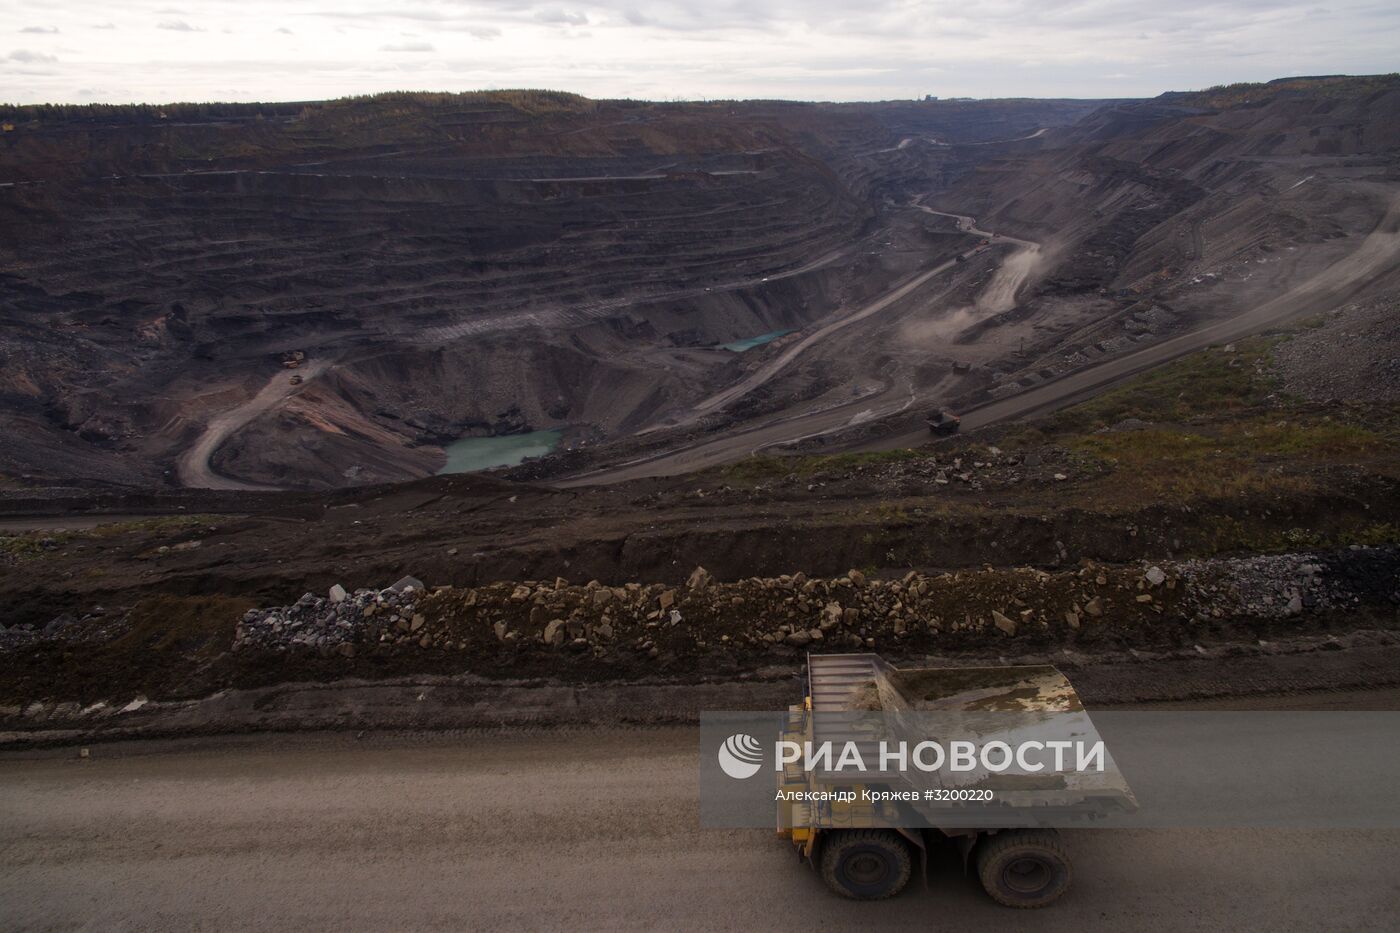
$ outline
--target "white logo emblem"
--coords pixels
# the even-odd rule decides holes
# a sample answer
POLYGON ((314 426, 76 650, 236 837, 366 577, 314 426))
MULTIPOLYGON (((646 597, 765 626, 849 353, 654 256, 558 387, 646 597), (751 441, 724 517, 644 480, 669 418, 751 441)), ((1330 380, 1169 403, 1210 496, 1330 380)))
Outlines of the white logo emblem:
POLYGON ((762 748, 758 740, 748 734, 740 733, 731 736, 722 744, 718 752, 718 760, 721 768, 727 776, 740 780, 750 778, 760 770, 762 759, 762 748))

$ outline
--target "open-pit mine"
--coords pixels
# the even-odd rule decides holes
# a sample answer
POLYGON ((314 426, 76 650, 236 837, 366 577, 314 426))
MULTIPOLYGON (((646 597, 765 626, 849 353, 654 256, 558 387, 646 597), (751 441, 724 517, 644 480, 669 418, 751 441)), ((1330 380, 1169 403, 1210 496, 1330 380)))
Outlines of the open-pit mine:
MULTIPOLYGON (((1396 809, 1383 792, 1363 801, 1376 822, 1241 828, 1027 830, 1015 822, 854 830, 865 804, 832 811, 768 795, 831 783, 781 767, 760 779, 761 821, 706 824, 706 767, 736 783, 756 775, 757 726, 706 747, 704 716, 765 709, 774 735, 816 735, 818 713, 1123 711, 1400 709, 1400 76, 1293 78, 1136 100, 929 100, 831 104, 772 101, 640 102, 531 91, 383 95, 312 103, 0 107, 0 801, 0 927, 765 928, 774 924, 1006 927, 990 906, 1052 907, 1056 928, 1394 929, 1396 809), (857 915, 844 897, 885 898, 909 887, 916 863, 941 899, 908 892, 857 915), (839 898, 802 875, 793 845, 839 898), (868 858, 888 869, 853 881, 868 858)), ((1221 746, 1262 797, 1303 821, 1314 803, 1288 779, 1271 786, 1232 741, 1221 746)), ((1039 784, 1026 812, 1091 811, 1088 785, 1039 784)), ((1147 767, 1114 786, 1120 810, 1153 806, 1147 767)))
POLYGON ((937 405, 973 413, 964 429, 1050 408, 1194 349, 1246 335, 1398 283, 1400 83, 1378 78, 1299 81, 1139 100, 967 100, 857 104, 750 102, 657 104, 531 92, 382 96, 313 104, 11 108, 0 147, 0 415, 5 433, 0 472, 8 484, 310 490, 371 484, 530 461, 522 474, 576 484, 683 473, 765 452, 909 446, 926 436, 922 418, 937 405))

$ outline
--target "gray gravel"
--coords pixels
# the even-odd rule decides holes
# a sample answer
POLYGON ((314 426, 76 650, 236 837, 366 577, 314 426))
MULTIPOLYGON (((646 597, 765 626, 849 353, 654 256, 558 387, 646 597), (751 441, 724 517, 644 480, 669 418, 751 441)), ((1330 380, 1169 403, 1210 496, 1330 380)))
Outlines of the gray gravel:
POLYGON ((8 929, 673 930, 842 929, 1076 931, 1242 931, 1393 930, 1400 905, 1393 872, 1400 831, 1128 830, 1081 829, 1064 834, 1076 866, 1073 890, 1048 911, 1013 911, 996 906, 979 888, 951 844, 933 847, 929 891, 916 884, 889 902, 864 903, 835 898, 772 830, 700 830, 695 728, 555 731, 509 736, 470 733, 433 744, 382 743, 345 736, 315 744, 278 739, 242 740, 239 746, 116 758, 98 746, 89 760, 0 761, 0 925, 8 929))
POLYGON ((1186 586, 1186 605, 1196 611, 1198 617, 1243 617, 1276 620, 1309 612, 1342 609, 1376 601, 1400 604, 1400 580, 1396 577, 1393 559, 1385 559, 1386 549, 1355 547, 1346 552, 1281 554, 1242 558, 1187 561, 1176 567, 1186 586))
POLYGON ((1367 402, 1400 402, 1400 296, 1391 295, 1367 302, 1347 305, 1327 315, 1322 326, 1305 331, 1280 346, 1275 353, 1276 368, 1288 391, 1315 401, 1337 400, 1367 402))
POLYGON ((383 590, 361 589, 349 594, 339 583, 332 587, 326 598, 307 593, 291 606, 249 610, 236 628, 234 643, 235 650, 253 647, 270 648, 313 648, 325 653, 335 650, 348 657, 353 657, 356 649, 353 644, 358 632, 370 626, 404 632, 416 632, 423 624, 423 617, 415 612, 415 603, 422 593, 422 584, 413 580, 405 586, 403 581, 383 590))

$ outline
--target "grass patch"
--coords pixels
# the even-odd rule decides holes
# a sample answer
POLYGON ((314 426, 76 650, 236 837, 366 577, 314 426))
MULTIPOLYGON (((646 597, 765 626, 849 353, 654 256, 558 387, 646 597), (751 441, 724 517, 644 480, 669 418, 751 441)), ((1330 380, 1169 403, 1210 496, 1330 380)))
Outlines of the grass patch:
POLYGON ((1192 354, 1098 397, 1035 422, 1014 427, 1001 437, 1002 445, 1018 451, 1054 444, 1075 451, 1108 468, 1108 479, 1099 492, 1138 498, 1219 499, 1261 493, 1308 492, 1316 487, 1308 468, 1344 463, 1400 461, 1400 422, 1381 408, 1320 410, 1285 395, 1272 369, 1272 352, 1287 336, 1266 336, 1238 342, 1229 353, 1218 347, 1192 354), (1112 429, 1129 418, 1146 423, 1135 428, 1112 429), (1284 463, 1300 468, 1289 472, 1279 470, 1284 463))
POLYGON ((14 535, 9 534, 0 536, 0 553, 11 562, 15 562, 34 559, 45 553, 45 549, 40 543, 42 537, 26 533, 14 535))
POLYGON ((1355 544, 1370 546, 1400 544, 1400 527, 1392 523, 1374 523, 1339 528, 1329 531, 1298 527, 1279 530, 1252 525, 1230 516, 1216 516, 1205 520, 1202 529, 1206 537, 1205 548, 1200 550, 1201 557, 1233 552, 1266 553, 1288 553, 1308 549, 1335 549, 1355 544))
POLYGON ((1296 462, 1302 466, 1353 461, 1397 451, 1394 443, 1372 430, 1323 418, 1309 420, 1271 416, 1188 428, 1163 426, 1134 430, 1083 434, 1060 439, 1066 446, 1110 467, 1116 487, 1140 495, 1212 498, 1266 492, 1308 491, 1314 485, 1305 476, 1281 475, 1274 468, 1280 460, 1296 462))
POLYGON ((1184 357, 1099 396, 1046 417, 1014 427, 1001 435, 1001 444, 1010 449, 1022 450, 1110 427, 1130 418, 1156 424, 1213 420, 1225 416, 1235 417, 1268 406, 1280 387, 1277 378, 1270 373, 1272 349, 1286 337, 1261 337, 1237 343, 1232 353, 1217 347, 1184 357))
MULTIPOLYGON (((140 694, 163 699, 205 695, 217 686, 214 662, 229 651, 238 621, 255 603, 251 598, 220 596, 185 597, 161 595, 140 599, 131 609, 119 631, 109 642, 42 643, 16 650, 0 681, 0 702, 23 702, 36 697, 62 696, 87 702, 100 699, 109 700, 140 694)), ((100 618, 94 625, 110 625, 100 618)))
POLYGON ((1053 430, 1091 430, 1131 418, 1152 422, 1181 421, 1241 412, 1264 405, 1270 395, 1278 390, 1278 380, 1266 371, 1272 361, 1271 350, 1282 338, 1259 338, 1237 344, 1235 352, 1213 349, 1191 355, 1138 378, 1123 386, 1051 417, 1047 422, 1053 430))
POLYGON ((85 529, 57 530, 38 529, 0 534, 0 556, 12 563, 36 559, 55 549, 86 540, 102 540, 130 534, 153 536, 174 534, 208 525, 216 519, 208 515, 172 515, 108 523, 85 529), (49 547, 43 544, 50 541, 49 547))
POLYGON ((1215 439, 1201 434, 1165 429, 1149 429, 1136 431, 1086 435, 1070 439, 1067 446, 1109 467, 1115 490, 1136 496, 1187 498, 1232 496, 1260 492, 1267 486, 1277 485, 1278 478, 1262 476, 1253 469, 1249 459, 1232 450, 1222 449, 1215 439))
POLYGON ((98 525, 93 528, 69 533, 72 537, 90 537, 99 538, 112 537, 129 533, 171 533, 211 524, 216 521, 216 516, 195 514, 163 516, 98 525))
POLYGON ((1231 444, 1263 454, 1333 460, 1370 456, 1380 452, 1389 446, 1386 439, 1374 431, 1355 425, 1330 420, 1285 418, 1261 423, 1257 420, 1243 424, 1225 426, 1221 435, 1231 444))
POLYGON ((141 600, 131 609, 129 630, 109 644, 109 648, 115 653, 138 652, 198 652, 215 654, 230 649, 235 628, 244 613, 256 604, 252 599, 220 596, 198 597, 182 597, 162 595, 141 600))

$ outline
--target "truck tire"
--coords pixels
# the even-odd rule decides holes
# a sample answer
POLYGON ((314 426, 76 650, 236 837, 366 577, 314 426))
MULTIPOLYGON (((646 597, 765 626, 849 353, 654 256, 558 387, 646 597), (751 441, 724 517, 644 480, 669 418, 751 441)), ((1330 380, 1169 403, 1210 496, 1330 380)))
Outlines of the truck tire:
POLYGON ((980 880, 988 895, 1004 906, 1019 908, 1038 908, 1048 906, 1060 898, 1069 888, 1072 880, 1072 865, 1057 833, 1052 830, 1011 830, 998 833, 984 840, 977 848, 976 865, 980 880))
POLYGON ((837 894, 853 899, 872 900, 887 898, 898 894, 909 882, 913 870, 908 846, 898 834, 889 830, 830 830, 820 856, 821 874, 828 887, 837 894))

